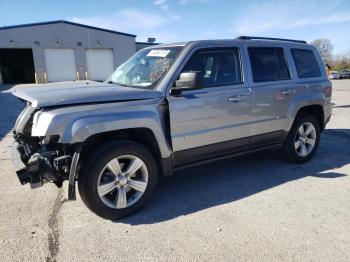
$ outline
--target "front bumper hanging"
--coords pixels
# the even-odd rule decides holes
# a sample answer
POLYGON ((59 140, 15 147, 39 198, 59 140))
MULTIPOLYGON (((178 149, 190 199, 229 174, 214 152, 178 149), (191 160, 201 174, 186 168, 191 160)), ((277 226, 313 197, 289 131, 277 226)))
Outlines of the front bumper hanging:
POLYGON ((30 183, 31 188, 36 188, 42 186, 44 178, 48 180, 52 179, 54 180, 55 178, 53 174, 51 164, 43 157, 38 153, 33 154, 25 165, 21 159, 20 146, 17 142, 14 142, 11 153, 11 158, 13 166, 17 170, 16 173, 21 184, 24 185, 30 183))
POLYGON ((22 185, 29 183, 32 189, 42 186, 46 182, 53 182, 59 187, 61 187, 64 180, 69 180, 68 193, 68 200, 76 200, 75 185, 77 177, 78 164, 81 150, 81 144, 75 144, 74 153, 71 161, 71 155, 61 155, 59 156, 52 151, 41 153, 33 153, 27 161, 27 158, 23 159, 23 146, 16 142, 14 142, 11 152, 11 156, 12 164, 16 171, 17 177, 22 185))

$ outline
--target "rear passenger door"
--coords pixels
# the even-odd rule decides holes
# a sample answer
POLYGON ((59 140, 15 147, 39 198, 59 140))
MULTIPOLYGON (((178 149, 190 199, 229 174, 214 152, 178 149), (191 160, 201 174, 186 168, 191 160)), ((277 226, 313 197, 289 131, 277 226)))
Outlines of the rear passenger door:
POLYGON ((287 62, 285 49, 280 46, 267 46, 263 47, 259 46, 248 46, 245 49, 249 62, 248 70, 250 75, 249 79, 249 83, 252 93, 251 127, 250 132, 252 145, 279 142, 283 139, 284 131, 287 127, 287 113, 290 102, 297 92, 297 86, 292 80, 289 66, 287 62))

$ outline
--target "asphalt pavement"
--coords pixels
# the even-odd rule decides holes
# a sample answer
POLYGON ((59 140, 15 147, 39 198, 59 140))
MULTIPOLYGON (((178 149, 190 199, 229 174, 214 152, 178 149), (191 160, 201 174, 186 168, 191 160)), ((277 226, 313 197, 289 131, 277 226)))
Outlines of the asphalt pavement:
POLYGON ((278 151, 267 151, 218 162, 180 172, 161 181, 153 201, 138 213, 118 222, 103 220, 88 210, 78 196, 76 201, 67 201, 67 182, 61 190, 50 184, 32 191, 28 185, 21 186, 10 164, 10 153, 12 142, 10 131, 23 104, 9 94, 0 92, 0 261, 195 261, 350 261, 350 80, 333 81, 333 94, 334 110, 330 123, 322 134, 319 150, 314 159, 304 165, 293 165, 285 162, 278 151))

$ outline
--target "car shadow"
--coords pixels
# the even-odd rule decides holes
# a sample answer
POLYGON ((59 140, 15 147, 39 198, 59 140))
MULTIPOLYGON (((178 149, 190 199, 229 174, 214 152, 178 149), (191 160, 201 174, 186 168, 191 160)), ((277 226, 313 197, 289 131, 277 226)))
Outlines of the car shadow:
POLYGON ((205 165, 185 170, 178 173, 173 176, 164 178, 159 185, 154 197, 141 211, 129 217, 117 221, 115 222, 134 225, 159 223, 179 217, 217 206, 233 202, 281 185, 288 182, 304 178, 310 176, 322 179, 336 179, 348 175, 336 172, 334 170, 350 163, 350 136, 344 133, 334 132, 327 130, 322 135, 320 146, 313 160, 307 163, 301 165, 288 163, 283 160, 279 151, 267 151, 239 157, 205 165))

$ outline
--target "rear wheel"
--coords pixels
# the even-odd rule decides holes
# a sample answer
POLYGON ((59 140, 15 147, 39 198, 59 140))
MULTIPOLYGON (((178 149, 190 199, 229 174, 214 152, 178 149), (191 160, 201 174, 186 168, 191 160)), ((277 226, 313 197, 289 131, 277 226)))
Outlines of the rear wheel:
POLYGON ((109 219, 117 219, 132 214, 141 208, 147 201, 155 190, 158 178, 158 171, 156 163, 150 152, 142 145, 129 141, 118 141, 102 147, 91 157, 86 161, 87 165, 83 167, 79 177, 78 185, 81 196, 88 208, 101 217, 109 219))
POLYGON ((284 143, 283 147, 283 151, 285 156, 288 161, 295 163, 303 163, 309 161, 313 157, 317 150, 319 144, 320 136, 320 125, 318 121, 314 116, 310 115, 305 115, 298 118, 293 125, 284 143))

